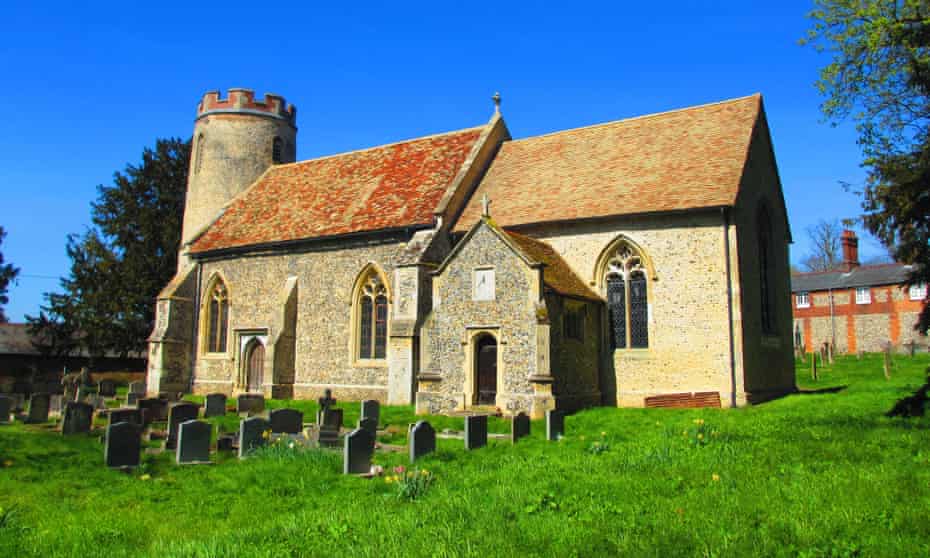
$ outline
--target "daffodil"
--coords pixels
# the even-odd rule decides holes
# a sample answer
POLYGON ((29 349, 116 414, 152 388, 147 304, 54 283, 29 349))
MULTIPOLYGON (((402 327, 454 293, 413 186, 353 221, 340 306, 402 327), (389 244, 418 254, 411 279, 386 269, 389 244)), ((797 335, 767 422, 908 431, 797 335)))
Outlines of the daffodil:
POLYGON ((140 476, 139 479, 143 481, 148 480, 152 477, 148 474, 144 474, 140 476))
POLYGON ((716 482, 720 480, 720 476, 716 473, 713 473, 712 475, 712 479, 715 483, 716 482))

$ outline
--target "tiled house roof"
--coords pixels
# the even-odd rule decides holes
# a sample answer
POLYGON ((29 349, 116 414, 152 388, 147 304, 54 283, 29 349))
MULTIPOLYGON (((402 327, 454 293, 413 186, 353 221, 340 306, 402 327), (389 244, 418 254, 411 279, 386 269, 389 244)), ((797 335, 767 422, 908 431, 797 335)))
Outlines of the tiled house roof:
POLYGON ((482 126, 338 155, 272 167, 242 194, 233 200, 221 216, 192 244, 190 252, 194 253, 402 227, 432 224, 434 209, 465 161, 482 132, 482 126))
POLYGON ((548 244, 542 241, 509 231, 505 231, 510 239, 529 259, 545 264, 543 271, 543 280, 545 285, 557 293, 563 295, 598 301, 602 300, 573 272, 561 256, 548 244))
POLYGON ((913 266, 897 263, 853 267, 852 271, 841 271, 817 272, 794 274, 791 278, 791 292, 805 292, 887 285, 900 285, 905 284, 913 266))
POLYGON ((736 200, 754 126, 762 112, 761 95, 757 95, 706 105, 571 130, 504 143, 487 173, 454 228, 456 232, 465 232, 480 218, 482 196, 489 196, 495 222, 504 227, 534 223, 734 205, 736 200))

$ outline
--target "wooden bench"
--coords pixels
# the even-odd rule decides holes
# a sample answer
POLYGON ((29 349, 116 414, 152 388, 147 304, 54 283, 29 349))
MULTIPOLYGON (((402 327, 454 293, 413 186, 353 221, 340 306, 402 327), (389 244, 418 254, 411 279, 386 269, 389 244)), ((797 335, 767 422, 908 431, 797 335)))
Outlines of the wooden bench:
POLYGON ((645 398, 645 406, 648 408, 690 408, 721 407, 720 392, 688 392, 690 393, 667 394, 659 395, 645 398))

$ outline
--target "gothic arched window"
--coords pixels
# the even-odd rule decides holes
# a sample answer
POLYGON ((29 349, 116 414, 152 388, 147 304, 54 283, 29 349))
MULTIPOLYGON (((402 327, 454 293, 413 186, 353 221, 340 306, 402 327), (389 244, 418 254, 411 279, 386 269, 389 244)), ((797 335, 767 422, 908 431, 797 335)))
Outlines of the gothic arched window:
POLYGON ((759 260, 760 302, 760 314, 763 333, 775 333, 775 327, 773 295, 772 235, 771 220, 767 208, 763 205, 759 211, 757 221, 757 238, 758 242, 757 251, 759 260))
POLYGON ((648 318, 647 273, 641 256, 633 247, 626 243, 621 243, 607 260, 605 272, 605 279, 611 341, 613 348, 648 348, 648 318))
POLYGON ((376 272, 372 270, 365 279, 359 292, 357 301, 358 309, 357 315, 359 320, 357 330, 358 334, 357 355, 359 359, 386 359, 388 307, 387 289, 376 272))
POLYGON ((272 152, 272 158, 274 164, 278 164, 283 162, 283 142, 279 137, 275 137, 273 141, 272 152))
POLYGON ((199 134, 197 141, 195 156, 194 170, 194 174, 199 174, 202 164, 203 153, 204 139, 204 134, 199 134))
POLYGON ((228 292, 222 280, 217 279, 208 293, 207 310, 206 352, 215 353, 225 353, 227 349, 228 309, 228 292))

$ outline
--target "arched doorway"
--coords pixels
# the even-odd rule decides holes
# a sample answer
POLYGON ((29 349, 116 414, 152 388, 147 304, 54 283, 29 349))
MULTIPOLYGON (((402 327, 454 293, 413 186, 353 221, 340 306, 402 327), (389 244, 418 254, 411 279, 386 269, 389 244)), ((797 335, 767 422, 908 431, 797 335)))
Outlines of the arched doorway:
POLYGON ((248 344, 245 351, 246 381, 246 387, 247 391, 262 391, 264 358, 265 350, 264 345, 257 339, 253 339, 248 344))
POLYGON ((497 341, 492 335, 482 335, 475 344, 475 359, 476 388, 475 404, 482 405, 494 405, 496 401, 497 385, 497 341))

